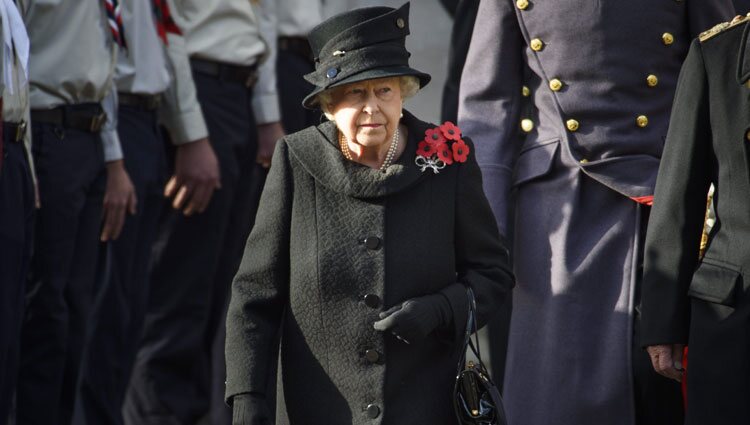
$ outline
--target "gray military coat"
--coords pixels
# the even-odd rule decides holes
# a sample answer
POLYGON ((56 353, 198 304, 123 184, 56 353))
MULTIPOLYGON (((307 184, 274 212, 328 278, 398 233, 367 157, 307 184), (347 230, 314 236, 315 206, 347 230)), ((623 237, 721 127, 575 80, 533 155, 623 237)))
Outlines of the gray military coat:
POLYGON ((480 324, 485 323, 513 286, 506 249, 500 241, 492 213, 482 191, 480 172, 472 151, 467 162, 448 166, 439 173, 421 172, 414 162, 417 142, 431 126, 406 113, 402 121, 409 129, 408 143, 400 159, 384 173, 344 159, 338 147, 338 132, 332 121, 288 136, 278 143, 256 221, 234 284, 227 322, 227 398, 246 392, 265 392, 267 372, 277 360, 276 334, 281 331, 278 421, 283 424, 307 425, 354 424, 453 424, 452 389, 468 306, 464 284, 470 285, 477 294, 480 324), (453 326, 430 335, 425 341, 408 345, 372 329, 379 312, 407 299, 438 292, 446 294, 453 310, 453 326))
POLYGON ((742 424, 750 422, 750 372, 747 365, 750 357, 750 300, 748 278, 750 265, 750 104, 750 24, 744 19, 725 31, 700 43, 695 41, 683 68, 656 188, 655 201, 647 238, 643 291, 642 345, 689 344, 687 424, 742 424), (699 260, 697 255, 706 211, 706 194, 711 183, 715 186, 714 203, 717 221, 711 232, 704 259, 699 260))

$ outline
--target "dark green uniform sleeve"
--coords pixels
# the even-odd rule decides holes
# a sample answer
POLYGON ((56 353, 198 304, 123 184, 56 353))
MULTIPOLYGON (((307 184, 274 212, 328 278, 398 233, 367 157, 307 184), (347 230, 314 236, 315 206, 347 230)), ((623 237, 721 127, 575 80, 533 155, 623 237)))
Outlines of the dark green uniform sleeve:
POLYGON ((226 400, 237 394, 254 392, 263 394, 266 390, 268 372, 271 364, 277 360, 278 345, 275 341, 280 327, 282 315, 288 296, 289 274, 289 251, 292 193, 292 180, 286 143, 283 139, 278 142, 272 159, 272 163, 261 198, 254 227, 248 239, 241 264, 232 286, 232 294, 227 316, 226 353, 227 380, 226 385, 226 400))
POLYGON ((461 340, 464 334, 468 313, 468 304, 465 285, 470 285, 475 293, 477 308, 477 319, 479 328, 487 323, 509 295, 514 285, 514 279, 509 263, 508 250, 501 241, 494 216, 483 191, 481 171, 477 163, 473 143, 468 138, 464 140, 470 146, 470 153, 466 162, 460 165, 457 187, 456 205, 455 244, 457 277, 458 283, 445 288, 442 292, 449 300, 453 313, 454 332, 456 340, 461 340))
POLYGON ((662 344, 687 343, 690 315, 690 305, 687 293, 693 274, 698 262, 699 248, 705 216, 707 194, 710 184, 712 158, 709 101, 709 90, 701 45, 696 39, 691 47, 680 75, 667 138, 658 176, 653 207, 646 239, 642 293, 641 346, 662 344))

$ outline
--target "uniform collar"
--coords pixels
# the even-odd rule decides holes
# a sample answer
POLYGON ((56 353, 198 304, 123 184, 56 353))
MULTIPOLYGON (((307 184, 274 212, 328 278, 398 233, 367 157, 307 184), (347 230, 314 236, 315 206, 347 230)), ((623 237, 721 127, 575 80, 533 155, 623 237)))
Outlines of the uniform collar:
POLYGON ((287 142, 291 153, 304 169, 320 183, 333 191, 357 198, 378 198, 402 191, 414 185, 424 175, 414 163, 418 141, 431 125, 421 121, 405 110, 402 122, 408 129, 407 145, 400 158, 384 172, 345 159, 341 153, 338 140, 338 130, 333 122, 327 122, 317 127, 315 137, 291 137, 287 142))
POLYGON ((737 79, 739 84, 743 85, 747 83, 750 78, 750 43, 748 43, 748 39, 750 36, 750 22, 745 25, 741 39, 741 43, 739 51, 737 79))

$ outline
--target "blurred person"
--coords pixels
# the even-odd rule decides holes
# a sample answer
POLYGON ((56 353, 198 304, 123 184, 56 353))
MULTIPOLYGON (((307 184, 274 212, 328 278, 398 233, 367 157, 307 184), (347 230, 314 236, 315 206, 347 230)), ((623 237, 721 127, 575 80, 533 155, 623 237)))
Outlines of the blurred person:
POLYGON ((111 243, 100 264, 104 281, 92 312, 92 334, 87 341, 73 424, 123 424, 121 410, 142 333, 147 304, 149 285, 148 267, 151 257, 151 251, 164 201, 163 194, 167 171, 166 158, 158 114, 169 131, 169 139, 177 149, 176 177, 199 192, 202 185, 207 187, 207 199, 190 198, 186 204, 200 213, 209 201, 211 191, 219 184, 218 162, 207 138, 208 133, 196 94, 184 41, 172 17, 166 0, 121 0, 125 47, 119 50, 114 83, 118 91, 118 132, 122 141, 125 166, 135 187, 138 207, 136 213, 126 218, 119 238, 111 243), (203 172, 210 177, 204 180, 203 172))
POLYGON ((654 368, 665 377, 679 381, 687 380, 687 401, 686 424, 746 424, 750 419, 750 378, 746 364, 749 356, 748 318, 750 311, 746 271, 750 265, 750 247, 748 243, 748 172, 750 168, 748 121, 748 82, 750 78, 750 20, 745 16, 739 16, 706 32, 693 42, 681 72, 656 187, 655 202, 647 235, 644 270, 641 343, 649 352, 654 368), (702 260, 698 255, 706 209, 706 197, 712 183, 714 187, 713 197, 715 216, 702 260), (685 373, 682 355, 685 344, 689 346, 690 359, 685 373))
POLYGON ((268 168, 274 143, 283 135, 280 118, 273 63, 258 72, 258 67, 274 48, 275 36, 265 40, 261 36, 275 31, 275 1, 262 0, 255 11, 248 0, 173 0, 172 17, 183 33, 199 101, 211 141, 200 149, 213 148, 219 163, 219 182, 205 167, 195 182, 185 181, 182 175, 195 165, 180 160, 187 153, 177 149, 175 165, 186 169, 175 169, 165 188, 165 194, 172 199, 172 208, 163 214, 153 254, 150 295, 144 335, 124 407, 125 423, 138 425, 160 423, 191 424, 210 421, 211 384, 219 372, 213 368, 212 347, 216 339, 221 337, 230 282, 239 264, 243 246, 253 222, 255 202, 252 189, 256 163, 268 168), (212 185, 194 185, 200 182, 216 182, 218 190, 212 185))
POLYGON ((480 327, 511 290, 514 280, 481 185, 481 177, 469 139, 461 140, 460 130, 449 122, 439 127, 422 121, 403 109, 403 102, 427 84, 431 77, 410 67, 404 41, 409 33, 408 3, 400 8, 378 7, 358 9, 332 17, 314 29, 309 37, 315 56, 321 58, 314 72, 304 77, 316 87, 303 101, 304 107, 321 109, 331 121, 285 137, 277 145, 255 226, 247 243, 242 263, 234 282, 227 324, 227 399, 233 406, 233 424, 270 424, 265 398, 268 385, 268 370, 280 364, 276 423, 311 425, 355 423, 454 424, 452 392, 468 314, 467 287, 475 291, 480 327))
POLYGON ((481 0, 460 89, 459 121, 465 133, 474 139, 487 193, 502 235, 513 229, 512 255, 518 286, 514 294, 504 391, 509 423, 521 425, 596 423, 606 418, 607 424, 682 424, 683 409, 679 385, 653 372, 649 358, 638 343, 640 265, 646 225, 678 74, 692 39, 702 31, 734 14, 730 0, 691 2, 544 2, 532 0, 481 0), (534 126, 522 127, 523 84, 529 87, 534 126), (518 143, 518 132, 529 130, 523 145, 518 143))
POLYGON ((28 77, 28 38, 23 21, 14 3, 9 0, 2 0, 0 4, 0 38, 3 54, 0 65, 0 116, 2 123, 0 134, 0 253, 0 343, 0 423, 4 424, 12 410, 18 371, 19 338, 23 313, 25 284, 32 251, 33 222, 35 202, 28 119, 29 98, 28 77))
POLYGON ((135 212, 137 207, 134 189, 125 169, 117 130, 117 98, 112 81, 116 50, 122 43, 120 18, 110 1, 52 0, 18 0, 30 38, 30 99, 34 163, 37 171, 40 205, 35 221, 34 250, 26 293, 26 310, 21 337, 20 372, 17 393, 17 422, 23 424, 68 424, 71 419, 84 342, 89 326, 89 313, 96 289, 95 276, 99 240, 115 240, 119 234, 126 214, 135 212))

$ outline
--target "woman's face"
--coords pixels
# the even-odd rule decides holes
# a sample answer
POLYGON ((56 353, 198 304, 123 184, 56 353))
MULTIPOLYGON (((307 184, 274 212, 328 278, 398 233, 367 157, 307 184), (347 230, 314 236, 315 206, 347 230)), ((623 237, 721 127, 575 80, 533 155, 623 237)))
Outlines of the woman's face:
POLYGON ((398 126, 402 110, 402 101, 399 77, 386 78, 369 80, 349 84, 336 88, 332 94, 332 103, 329 107, 338 128, 345 137, 358 144, 368 148, 375 148, 383 145, 390 140, 398 126))

